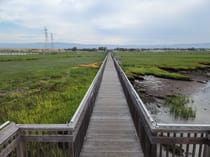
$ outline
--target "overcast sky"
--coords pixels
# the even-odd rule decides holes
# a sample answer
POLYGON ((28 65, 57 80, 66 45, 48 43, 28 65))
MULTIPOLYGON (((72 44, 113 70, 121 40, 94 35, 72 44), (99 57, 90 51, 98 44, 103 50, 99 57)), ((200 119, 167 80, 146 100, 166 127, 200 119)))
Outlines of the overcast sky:
POLYGON ((210 42, 210 0, 0 0, 0 42, 44 42, 44 27, 48 27, 48 32, 54 34, 54 40, 57 42, 83 43, 88 44, 164 44, 189 43, 195 43, 210 42))

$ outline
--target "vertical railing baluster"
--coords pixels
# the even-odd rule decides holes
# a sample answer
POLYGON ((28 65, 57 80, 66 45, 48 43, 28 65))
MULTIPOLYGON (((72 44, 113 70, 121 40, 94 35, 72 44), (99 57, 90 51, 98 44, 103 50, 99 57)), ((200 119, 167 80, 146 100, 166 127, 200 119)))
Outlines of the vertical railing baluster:
MULTIPOLYGON (((65 152, 65 144, 66 143, 62 142, 62 147, 63 153, 63 157, 66 157, 65 152)), ((62 133, 64 136, 65 132, 65 131, 63 131, 62 133)))
MULTIPOLYGON (((181 145, 180 143, 180 149, 182 152, 183 147, 182 143, 181 145)), ((180 133, 180 137, 182 138, 183 137, 183 133, 180 133)), ((179 157, 182 157, 183 155, 184 154, 180 153, 179 157)))
MULTIPOLYGON (((45 157, 47 155, 46 148, 46 143, 42 143, 42 148, 43 146, 42 150, 43 148, 43 156, 45 157)), ((45 135, 45 131, 42 131, 42 135, 45 135)))
MULTIPOLYGON (((199 146, 198 157, 202 157, 203 144, 199 144, 199 146)), ((200 136, 202 139, 204 137, 204 133, 201 133, 200 136)))
MULTIPOLYGON (((189 153, 189 144, 186 144, 186 157, 188 157, 189 153)), ((190 133, 187 133, 187 137, 190 138, 190 133)))
MULTIPOLYGON (((162 157, 162 151, 163 147, 162 149, 162 144, 158 144, 160 145, 159 153, 159 157, 162 157)), ((161 132, 159 136, 163 137, 163 132, 161 132)))
MULTIPOLYGON (((166 157, 169 157, 169 144, 167 144, 166 147, 166 157)), ((167 137, 170 137, 170 132, 168 132, 167 135, 167 137)))
MULTIPOLYGON (((176 149, 175 151, 176 147, 176 144, 172 144, 171 146, 173 147, 172 150, 172 157, 175 157, 175 153, 176 149)), ((176 133, 174 131, 173 136, 174 137, 176 137, 176 133)))
MULTIPOLYGON (((192 157, 195 157, 196 149, 196 144, 193 144, 192 153, 192 157)), ((194 133, 194 138, 197 138, 197 133, 194 133)))
MULTIPOLYGON (((59 146, 57 141, 55 148, 56 152, 56 157, 60 156, 60 151, 59 146)), ((59 133, 57 130, 56 134, 58 135, 59 133)))
POLYGON ((208 144, 205 144, 204 147, 204 157, 210 157, 210 132, 207 132, 206 135, 207 141, 208 139, 208 144))

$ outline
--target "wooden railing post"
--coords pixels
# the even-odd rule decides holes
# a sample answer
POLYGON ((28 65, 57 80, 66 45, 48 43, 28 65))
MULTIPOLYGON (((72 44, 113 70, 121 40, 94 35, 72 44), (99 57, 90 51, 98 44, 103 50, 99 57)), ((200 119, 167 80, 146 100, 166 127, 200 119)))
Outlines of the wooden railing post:
MULTIPOLYGON (((153 144, 151 140, 150 143, 151 141, 150 145, 151 143, 151 152, 150 156, 152 157, 156 157, 157 155, 157 144, 153 144)), ((154 136, 157 136, 157 133, 153 133, 150 135, 154 136)))
POLYGON ((210 157, 210 133, 209 131, 207 137, 208 135, 207 139, 208 137, 208 144, 205 145, 204 150, 204 157, 210 157))
POLYGON ((20 138, 18 145, 16 149, 17 153, 17 157, 24 157, 25 155, 24 156, 25 148, 25 142, 21 139, 20 138))
MULTIPOLYGON (((157 155, 157 145, 152 143, 152 140, 151 142, 148 136, 148 135, 146 135, 145 142, 144 140, 146 149, 145 151, 145 155, 144 153, 145 157, 156 157, 157 155)), ((156 134, 152 134, 152 136, 156 136, 156 134)))

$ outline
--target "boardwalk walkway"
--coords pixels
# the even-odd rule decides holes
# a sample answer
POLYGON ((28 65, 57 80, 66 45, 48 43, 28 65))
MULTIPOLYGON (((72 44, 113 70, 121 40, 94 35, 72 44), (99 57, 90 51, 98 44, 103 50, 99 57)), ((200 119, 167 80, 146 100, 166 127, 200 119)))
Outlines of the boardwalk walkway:
POLYGON ((95 105, 87 133, 80 156, 83 157, 143 157, 143 155, 140 144, 137 137, 135 129, 123 91, 122 87, 119 80, 113 61, 109 54, 105 69, 104 74, 95 105))

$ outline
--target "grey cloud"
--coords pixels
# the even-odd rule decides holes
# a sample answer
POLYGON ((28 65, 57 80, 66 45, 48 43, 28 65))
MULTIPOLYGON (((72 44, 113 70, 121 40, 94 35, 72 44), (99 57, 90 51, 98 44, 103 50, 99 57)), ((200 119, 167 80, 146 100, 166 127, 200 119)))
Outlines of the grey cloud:
POLYGON ((210 36, 209 27, 210 29, 210 22, 208 22, 210 18, 210 5, 208 0, 186 0, 188 1, 178 0, 171 1, 165 0, 108 0, 104 1, 100 0, 38 0, 9 0, 11 1, 0 0, 0 20, 13 22, 28 28, 39 29, 47 26, 51 31, 55 33, 58 40, 73 42, 108 43, 117 42, 113 44, 125 43, 126 44, 136 44, 140 42, 145 42, 145 44, 150 44, 147 42, 163 42, 167 41, 172 42, 176 41, 189 42, 198 37, 198 41, 208 40, 207 36, 210 36), (200 22, 203 25, 199 25, 200 22), (197 29, 198 31, 193 31, 197 29))

